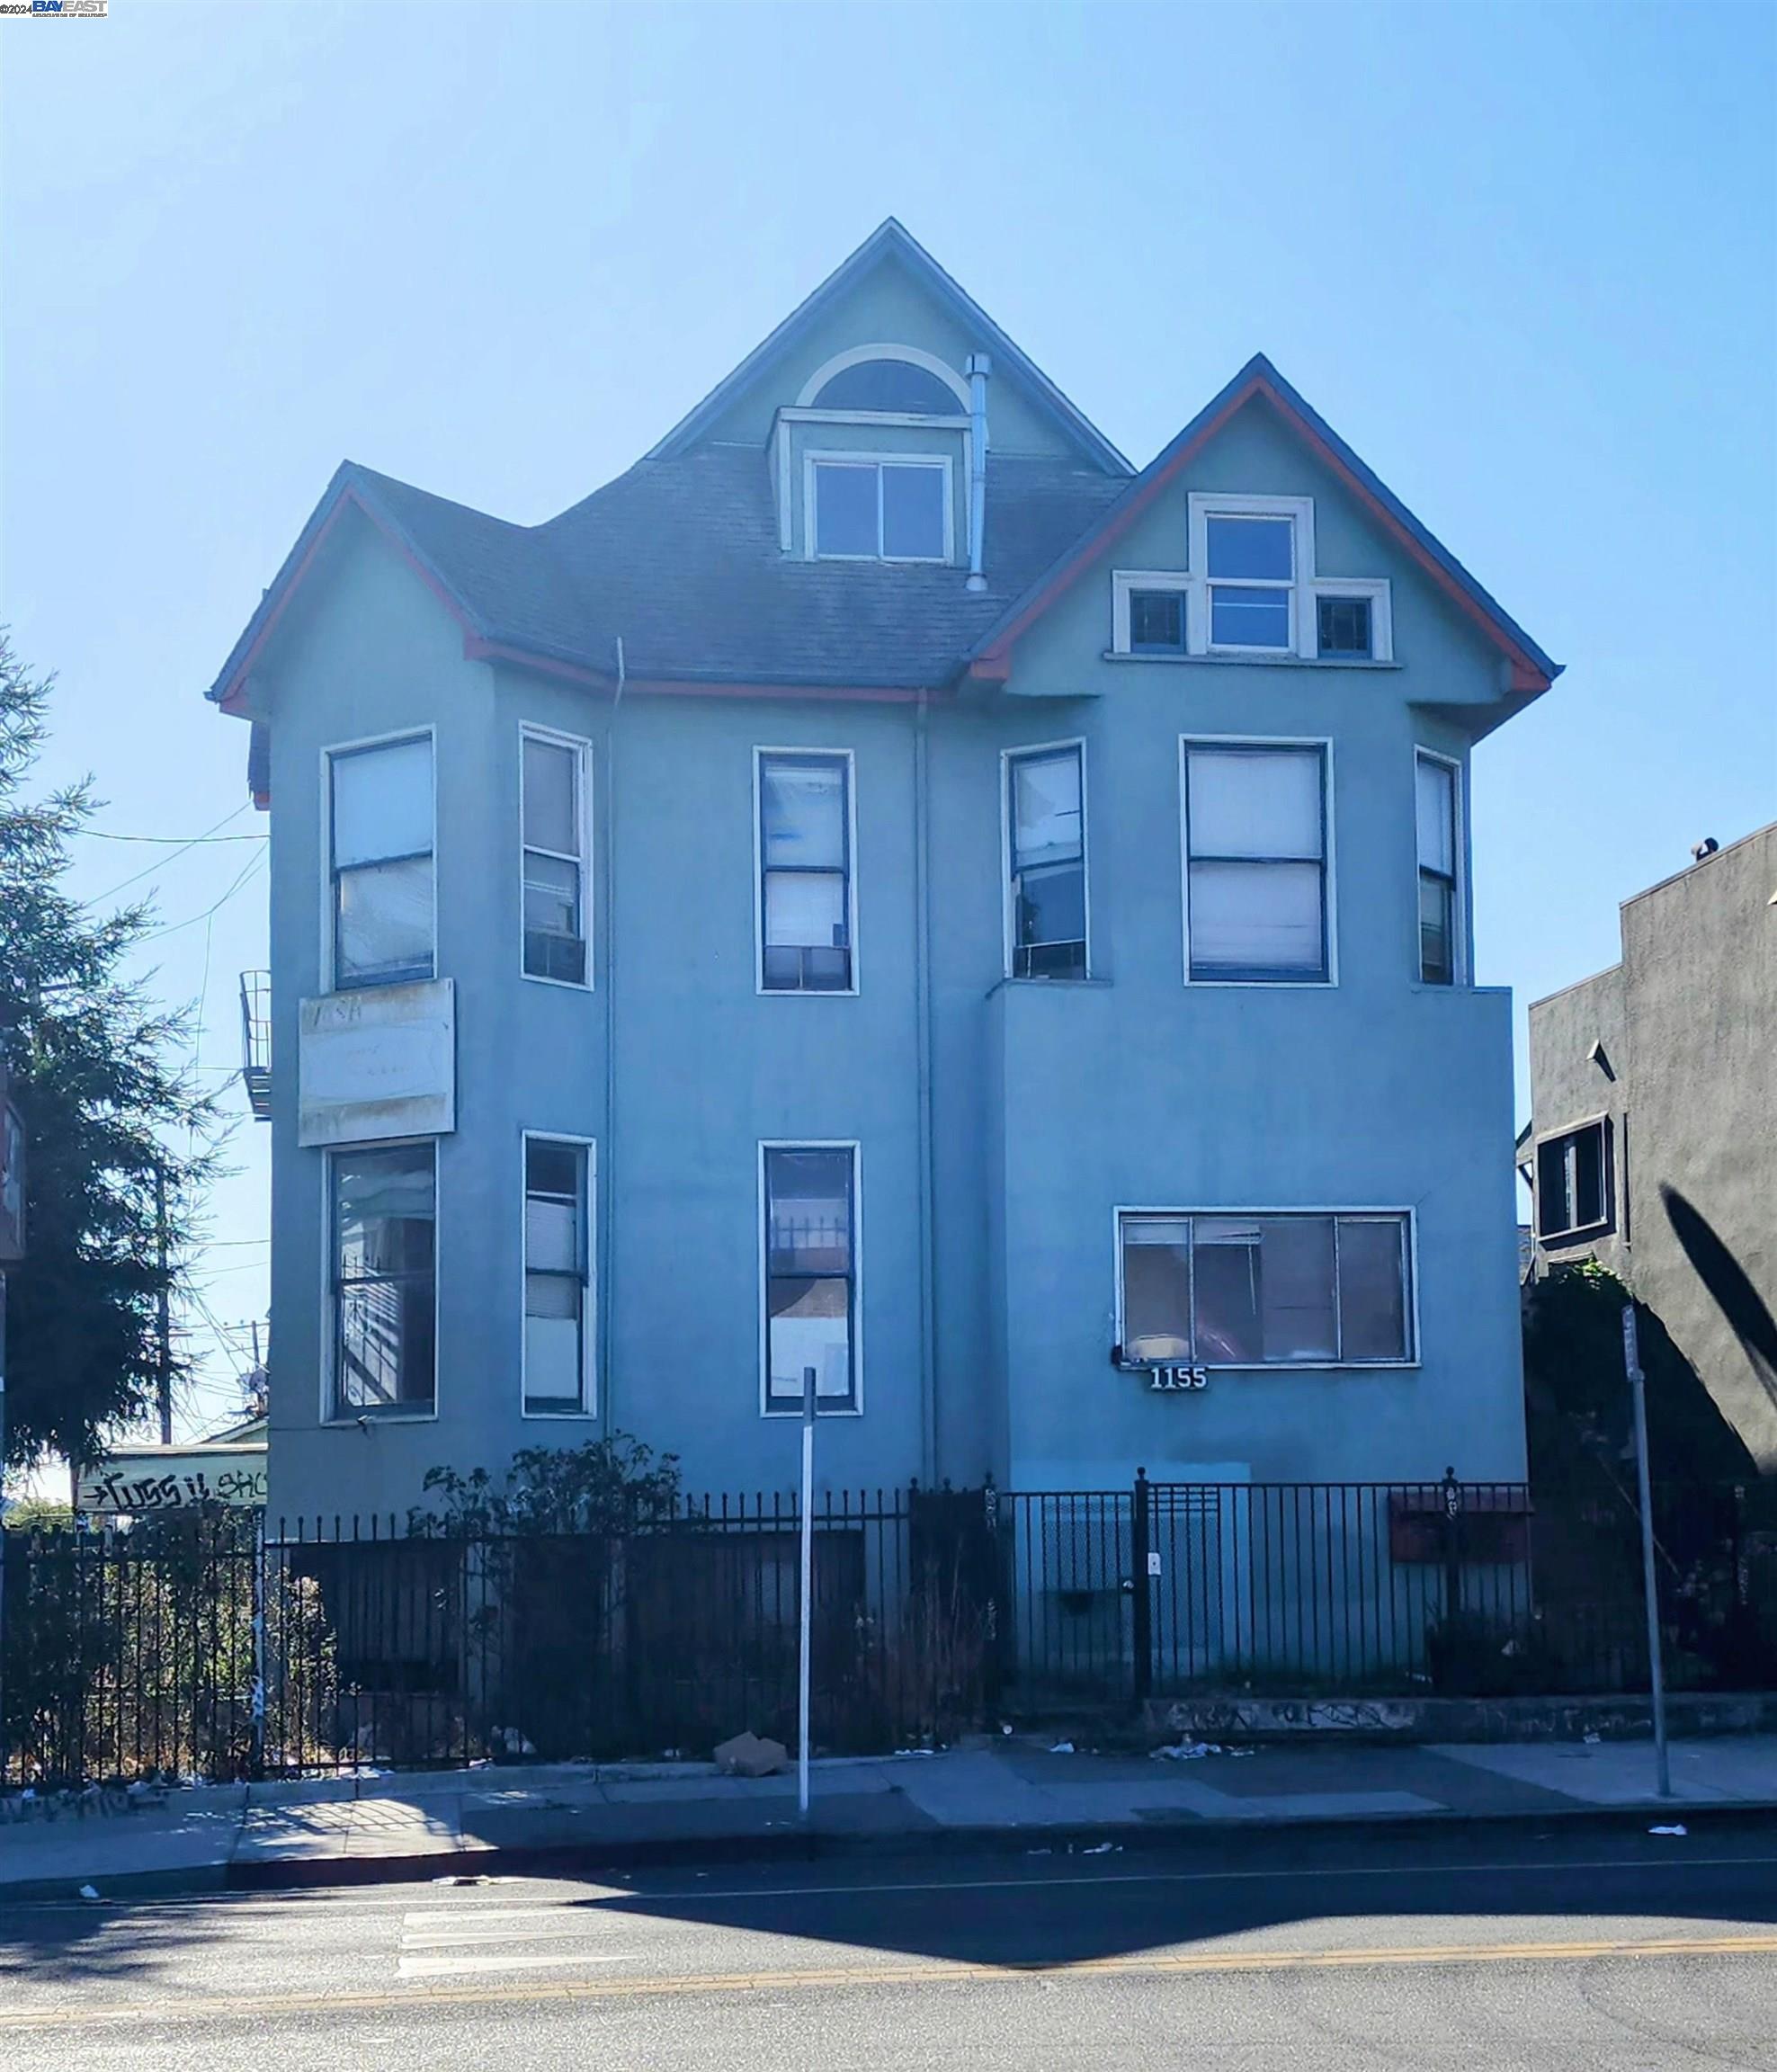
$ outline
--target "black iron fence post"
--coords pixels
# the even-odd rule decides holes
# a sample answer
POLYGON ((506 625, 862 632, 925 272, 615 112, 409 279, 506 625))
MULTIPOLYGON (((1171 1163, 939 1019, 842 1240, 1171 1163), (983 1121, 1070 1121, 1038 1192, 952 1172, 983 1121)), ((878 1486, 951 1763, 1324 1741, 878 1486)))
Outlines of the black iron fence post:
POLYGON ((999 1494, 991 1473, 987 1476, 982 1492, 984 1541, 982 1621, 982 1671, 983 1725, 990 1729, 999 1721, 1003 1684, 999 1622, 999 1494))
POLYGON ((1441 1487, 1444 1560, 1444 1623, 1452 1630, 1462 1608, 1462 1571, 1461 1523, 1464 1504, 1463 1491, 1451 1465, 1448 1467, 1441 1487))
POLYGON ((1150 1489, 1144 1467, 1138 1467, 1133 1493, 1131 1544, 1132 1639, 1132 1695, 1139 1705, 1151 1694, 1153 1676, 1153 1623, 1152 1619, 1150 1489))

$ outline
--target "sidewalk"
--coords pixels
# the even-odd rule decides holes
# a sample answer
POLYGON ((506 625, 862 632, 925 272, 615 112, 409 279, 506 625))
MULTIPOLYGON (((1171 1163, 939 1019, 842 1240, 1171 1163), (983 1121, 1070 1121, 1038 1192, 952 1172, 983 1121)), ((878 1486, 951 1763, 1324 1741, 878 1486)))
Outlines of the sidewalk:
POLYGON ((700 1855, 763 1856, 862 1849, 1096 1847, 1155 1841, 1209 1824, 1369 1823, 1410 1819, 1504 1819, 1608 1813, 1670 1821, 1697 1810, 1777 1809, 1777 1735, 1678 1742, 1672 1748, 1673 1800, 1655 1797, 1653 1755, 1647 1743, 1272 1746, 1182 1756, 1078 1754, 1019 1737, 928 1755, 815 1764, 811 1835, 799 1823, 794 1771, 757 1781, 719 1776, 709 1764, 572 1764, 349 1776, 287 1782, 84 1795, 79 1804, 10 1805, 0 1823, 0 1898, 75 1898, 85 1884, 105 1895, 519 1871, 626 1866, 700 1855))

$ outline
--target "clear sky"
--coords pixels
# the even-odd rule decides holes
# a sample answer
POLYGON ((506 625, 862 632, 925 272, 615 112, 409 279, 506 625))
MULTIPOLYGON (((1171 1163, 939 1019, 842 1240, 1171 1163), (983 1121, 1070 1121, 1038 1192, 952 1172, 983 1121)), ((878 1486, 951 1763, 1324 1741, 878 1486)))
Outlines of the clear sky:
MULTIPOLYGON (((522 4, 190 5, 116 0, 103 22, 0 22, 0 610, 27 658, 61 676, 52 776, 94 772, 114 833, 196 835, 242 804, 246 732, 201 696, 342 456, 523 522, 549 515, 634 460, 884 217, 894 212, 1131 458, 1144 462, 1255 349, 1270 357, 1567 670, 1553 692, 1478 752, 1473 806, 1478 978, 1514 987, 1523 1004, 1615 959, 1617 901, 1685 864, 1694 839, 1737 837, 1777 815, 1777 10, 1767 6, 685 7, 522 4)), ((170 933, 142 952, 169 997, 203 1002, 198 1067, 221 1083, 238 1057, 237 972, 265 959, 263 863, 208 921, 196 920, 263 852, 239 841, 173 851, 96 838, 81 842, 76 889, 94 899, 147 866, 170 933)), ((206 1375, 188 1430, 225 1413, 246 1321, 266 1311, 266 1132, 244 1119, 189 1327, 206 1375)), ((250 810, 220 832, 263 833, 250 810)))

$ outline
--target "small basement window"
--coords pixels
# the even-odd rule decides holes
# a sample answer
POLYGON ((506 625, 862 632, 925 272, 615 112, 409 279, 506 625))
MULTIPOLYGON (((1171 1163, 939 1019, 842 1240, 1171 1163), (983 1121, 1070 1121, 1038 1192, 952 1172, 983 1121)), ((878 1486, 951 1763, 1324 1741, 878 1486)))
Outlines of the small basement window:
POLYGON ((1608 1121, 1602 1118, 1542 1140, 1537 1148, 1535 1194, 1538 1237, 1545 1242, 1564 1242, 1607 1226, 1610 1201, 1608 1121))
POLYGON ((1341 656, 1371 658, 1372 652, 1371 599, 1364 596, 1321 595, 1317 600, 1317 647, 1320 656, 1341 656))

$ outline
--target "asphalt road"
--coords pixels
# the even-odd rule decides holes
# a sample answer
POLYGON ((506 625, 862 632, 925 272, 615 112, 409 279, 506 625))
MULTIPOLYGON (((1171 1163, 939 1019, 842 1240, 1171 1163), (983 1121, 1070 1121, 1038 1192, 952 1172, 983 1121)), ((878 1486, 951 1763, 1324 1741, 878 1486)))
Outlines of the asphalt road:
POLYGON ((1777 2067, 1777 1826, 1712 1825, 1665 1839, 1628 1820, 1620 1826, 1212 1834, 1141 1852, 852 1861, 766 1870, 675 1870, 641 1877, 423 1884, 0 1911, 0 2066, 6 2072, 237 2068, 540 2072, 673 2068, 1018 2068, 1020 2072, 1136 2068, 1469 2068, 1648 2072, 1654 2067, 1777 2067))

